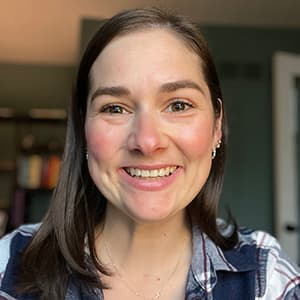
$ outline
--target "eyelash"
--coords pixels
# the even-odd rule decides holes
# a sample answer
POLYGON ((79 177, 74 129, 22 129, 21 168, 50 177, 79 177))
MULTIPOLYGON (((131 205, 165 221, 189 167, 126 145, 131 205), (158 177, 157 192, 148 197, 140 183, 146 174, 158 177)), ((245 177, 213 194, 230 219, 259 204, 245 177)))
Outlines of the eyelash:
POLYGON ((179 104, 184 106, 184 109, 182 109, 175 111, 167 111, 170 112, 183 112, 189 110, 191 108, 193 108, 193 105, 189 102, 182 100, 176 100, 174 101, 173 101, 168 105, 167 110, 173 106, 171 105, 177 105, 179 104))
MULTIPOLYGON (((179 112, 186 111, 193 107, 194 106, 190 103, 186 101, 182 100, 174 100, 176 101, 172 101, 167 107, 167 112, 179 112), (180 109, 176 111, 169 110, 169 107, 171 110, 172 105, 179 105, 177 104, 184 106, 184 109, 180 109)), ((105 105, 100 111, 101 113, 116 114, 124 114, 124 112, 127 114, 131 113, 125 108, 121 105, 115 104, 107 104, 109 105, 105 105), (114 111, 114 112, 111 110, 118 108, 118 111, 114 111)))
POLYGON ((102 107, 100 111, 101 113, 116 114, 122 114, 125 110, 128 115, 129 111, 124 108, 123 106, 116 104, 107 104, 109 105, 105 105, 103 108, 102 107), (122 112, 112 112, 111 110, 115 108, 120 108, 122 112))

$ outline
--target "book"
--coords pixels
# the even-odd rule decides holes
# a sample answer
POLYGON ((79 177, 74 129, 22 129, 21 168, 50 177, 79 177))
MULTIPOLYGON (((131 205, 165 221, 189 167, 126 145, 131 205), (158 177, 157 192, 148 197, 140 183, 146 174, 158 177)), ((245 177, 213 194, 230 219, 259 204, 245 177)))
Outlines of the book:
POLYGON ((8 219, 8 215, 6 211, 2 209, 0 209, 0 237, 4 235, 5 233, 8 219))
POLYGON ((40 187, 41 185, 42 165, 43 162, 41 156, 37 155, 32 155, 29 157, 28 172, 28 187, 32 189, 36 189, 40 187))

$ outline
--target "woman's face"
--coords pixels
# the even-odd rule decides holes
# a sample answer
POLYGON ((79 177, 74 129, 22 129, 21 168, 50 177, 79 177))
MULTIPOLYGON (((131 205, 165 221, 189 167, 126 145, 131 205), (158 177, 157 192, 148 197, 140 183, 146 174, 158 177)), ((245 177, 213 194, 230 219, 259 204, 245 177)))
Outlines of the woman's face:
POLYGON ((136 32, 116 38, 110 42, 95 61, 90 72, 90 88, 85 126, 85 132, 89 156, 88 163, 89 172, 94 182, 109 203, 135 222, 142 223, 161 221, 178 213, 183 213, 184 209, 194 198, 204 185, 210 172, 212 150, 221 137, 221 119, 215 120, 209 91, 200 67, 200 59, 172 32, 160 29, 136 32))

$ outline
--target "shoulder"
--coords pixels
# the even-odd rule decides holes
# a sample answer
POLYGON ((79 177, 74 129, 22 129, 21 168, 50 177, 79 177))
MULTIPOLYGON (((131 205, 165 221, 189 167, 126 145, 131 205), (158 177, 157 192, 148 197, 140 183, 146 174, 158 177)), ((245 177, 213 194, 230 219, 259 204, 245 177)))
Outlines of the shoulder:
POLYGON ((262 231, 256 231, 242 228, 239 232, 239 249, 245 245, 256 245, 256 261, 257 265, 256 274, 256 295, 257 299, 265 300, 278 299, 300 299, 300 268, 293 262, 289 258, 283 250, 277 240, 271 235, 262 231))
POLYGON ((274 237, 270 234, 264 231, 257 230, 253 230, 248 228, 240 228, 238 232, 239 240, 237 247, 240 248, 246 245, 255 245, 257 249, 257 251, 265 250, 266 251, 272 251, 273 254, 277 254, 278 255, 282 250, 280 245, 275 237, 274 237))
POLYGON ((34 233, 38 230, 40 224, 33 224, 31 225, 24 225, 15 230, 9 234, 5 236, 0 239, 0 284, 7 266, 9 259, 13 256, 15 252, 23 248, 28 242, 32 237, 34 233))

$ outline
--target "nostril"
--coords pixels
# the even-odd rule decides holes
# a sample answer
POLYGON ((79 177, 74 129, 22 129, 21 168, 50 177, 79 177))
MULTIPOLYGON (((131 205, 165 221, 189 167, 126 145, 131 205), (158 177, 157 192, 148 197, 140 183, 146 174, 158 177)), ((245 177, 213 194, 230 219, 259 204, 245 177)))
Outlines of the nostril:
POLYGON ((157 150, 164 147, 164 138, 162 132, 161 127, 157 121, 156 116, 149 112, 144 112, 137 114, 135 120, 132 124, 131 132, 128 137, 128 147, 133 153, 147 155, 151 154, 157 150))

